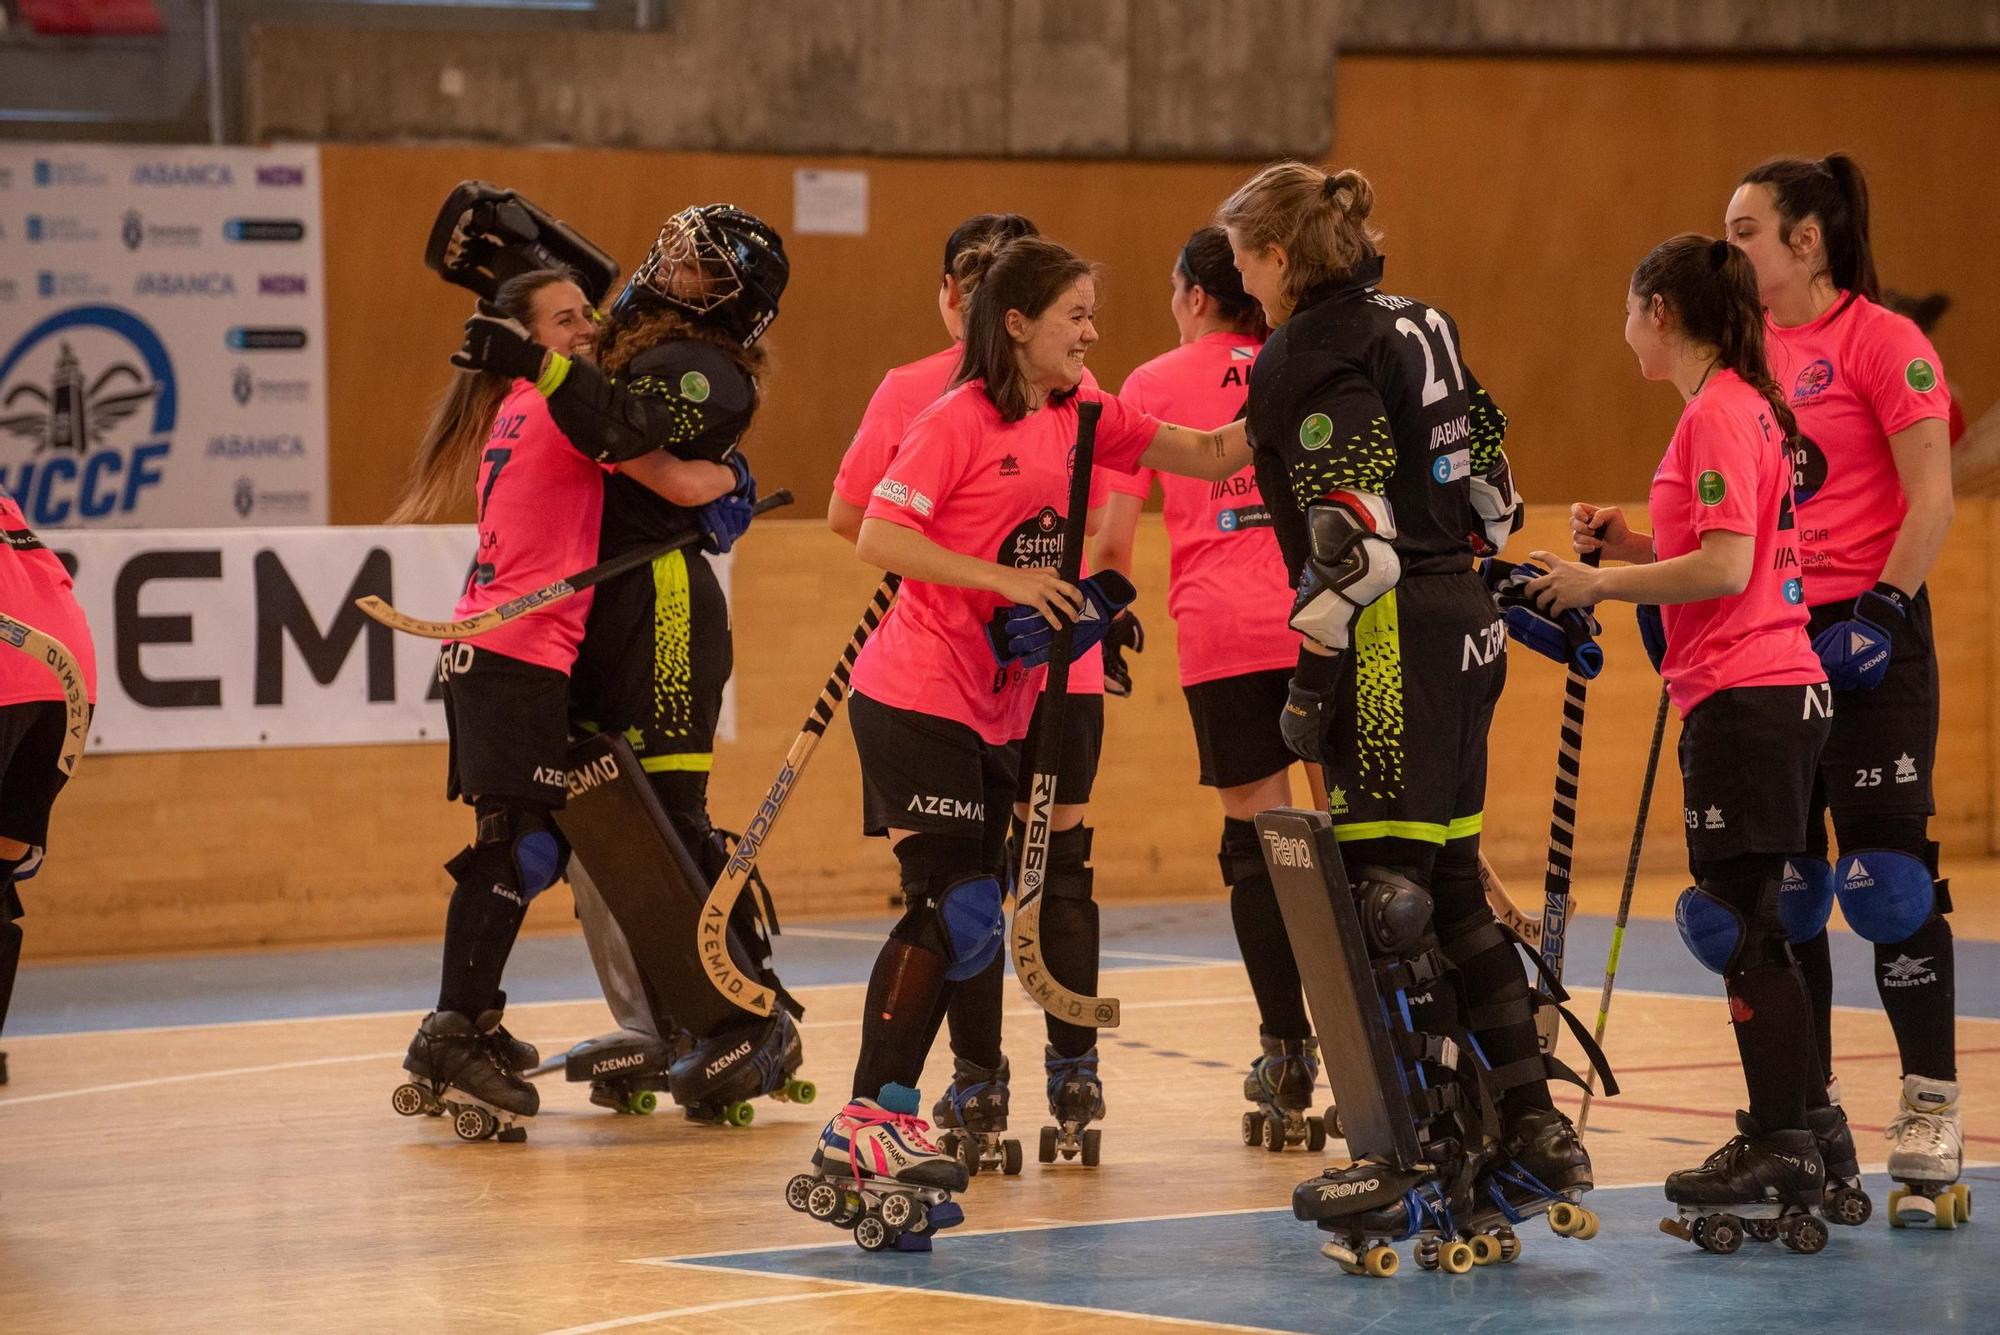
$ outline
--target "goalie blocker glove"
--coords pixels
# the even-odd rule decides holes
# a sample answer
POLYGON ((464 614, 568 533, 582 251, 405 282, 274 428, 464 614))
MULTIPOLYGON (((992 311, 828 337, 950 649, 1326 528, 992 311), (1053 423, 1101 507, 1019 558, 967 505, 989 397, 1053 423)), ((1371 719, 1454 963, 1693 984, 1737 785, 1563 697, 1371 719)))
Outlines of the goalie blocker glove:
MULTIPOLYGON (((1104 639, 1114 620, 1137 596, 1137 590, 1123 574, 1107 569, 1080 581, 1077 586, 1084 598, 1084 606, 1075 624, 1070 658, 1073 662, 1104 639)), ((1018 661, 1022 667, 1031 669, 1049 662, 1056 633, 1038 607, 1019 603, 1007 611, 1004 618, 992 631, 996 656, 1002 664, 1018 661)))
POLYGON ((1910 634, 1907 600, 1899 589, 1880 582, 1874 588, 1858 596, 1848 617, 1824 628, 1811 642, 1827 674, 1832 688, 1837 691, 1871 690, 1880 685, 1893 659, 1898 636, 1910 634))
POLYGON ((1348 650, 1353 625, 1363 609, 1394 587, 1401 575, 1401 562, 1392 545, 1397 533, 1393 513, 1386 497, 1370 493, 1335 490, 1306 509, 1311 551, 1301 571, 1289 625, 1330 651, 1348 650))
POLYGON ((459 350, 450 359, 452 365, 466 371, 494 373, 512 379, 537 380, 541 373, 546 349, 531 339, 523 326, 482 301, 478 312, 465 321, 465 337, 459 350))
POLYGON ((1603 653, 1595 638, 1602 628, 1593 616, 1579 609, 1568 609, 1551 618, 1528 597, 1526 585, 1549 572, 1534 563, 1513 564, 1494 558, 1484 562, 1480 573, 1494 597, 1511 638, 1589 680, 1600 673, 1605 662, 1603 653))

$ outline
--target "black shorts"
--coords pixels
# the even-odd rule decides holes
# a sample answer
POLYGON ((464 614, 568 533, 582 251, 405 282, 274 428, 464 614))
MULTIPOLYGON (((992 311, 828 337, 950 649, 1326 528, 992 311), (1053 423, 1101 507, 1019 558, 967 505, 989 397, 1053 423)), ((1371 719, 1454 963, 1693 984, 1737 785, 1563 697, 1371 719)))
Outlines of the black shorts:
MULTIPOLYGON (((1105 697, 1100 694, 1079 694, 1068 697, 1064 718, 1064 737, 1058 768, 1056 803, 1082 806, 1090 801, 1101 756, 1105 697)), ((1038 700, 1025 740, 1016 744, 1018 755, 1018 774, 1013 801, 1026 804, 1030 797, 1046 695, 1038 700)))
POLYGON ((849 696, 848 713, 862 772, 863 834, 874 837, 899 829, 979 840, 997 854, 1010 817, 1020 755, 1020 744, 991 745, 965 724, 920 712, 890 707, 855 692, 849 696))
POLYGON ((1215 679, 1183 688, 1194 731, 1200 765, 1199 782, 1206 787, 1229 789, 1253 783, 1289 768, 1297 759, 1285 742, 1279 724, 1293 673, 1284 668, 1215 679))
POLYGON ((1503 624, 1493 600, 1476 573, 1409 577, 1364 610, 1354 626, 1352 648, 1343 658, 1336 686, 1336 714, 1325 767, 1330 810, 1338 839, 1346 841, 1392 837, 1436 845, 1477 835, 1482 828, 1489 728, 1506 676, 1503 624))
POLYGON ((46 846, 49 812, 68 779, 57 767, 67 730, 67 708, 62 701, 33 701, 0 706, 0 837, 36 846, 46 846))
MULTIPOLYGON (((1820 758, 1821 792, 1814 806, 1829 805, 1837 818, 1848 815, 1930 815, 1936 812, 1932 780, 1939 728, 1939 681, 1927 588, 1920 588, 1910 604, 1910 635, 1898 639, 1895 654, 1881 683, 1872 690, 1837 692, 1832 729, 1820 758)), ((1808 629, 1811 635, 1851 615, 1852 601, 1813 608, 1808 629)))
POLYGON ((567 707, 570 680, 561 672, 482 649, 470 641, 445 646, 439 664, 450 741, 447 798, 500 797, 526 799, 559 809, 566 801, 567 707))
POLYGON ((714 741, 725 686, 734 668, 728 605, 709 561, 699 553, 680 549, 598 587, 571 678, 575 722, 583 730, 626 732, 646 773, 705 775, 712 769, 714 741))
POLYGON ((1701 702, 1685 719, 1679 743, 1685 829, 1691 867, 1751 854, 1798 854, 1806 849, 1806 816, 1816 768, 1830 729, 1833 697, 1826 683, 1812 684, 1722 689, 1701 702))

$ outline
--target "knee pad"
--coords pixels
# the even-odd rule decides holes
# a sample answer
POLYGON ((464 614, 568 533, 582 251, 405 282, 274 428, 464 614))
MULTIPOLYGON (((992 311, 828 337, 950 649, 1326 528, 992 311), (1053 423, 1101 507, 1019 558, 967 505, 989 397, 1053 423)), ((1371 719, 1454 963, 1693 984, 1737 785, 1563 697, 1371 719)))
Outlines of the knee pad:
POLYGON ((475 841, 446 864, 446 870, 460 881, 477 868, 497 881, 508 882, 519 891, 524 906, 558 879, 570 855, 566 843, 552 824, 546 806, 512 799, 480 799, 475 805, 477 832, 475 841))
POLYGON ((1789 961, 1790 955, 1783 928, 1776 920, 1777 882, 1744 883, 1706 880, 1683 891, 1676 907, 1675 922, 1684 942, 1697 960, 1717 975, 1731 977, 1751 967, 1789 961), (1752 906, 1749 912, 1738 906, 1746 901, 1752 906))
POLYGON ((1402 958, 1416 949, 1431 927, 1434 905, 1429 890, 1401 872, 1381 867, 1365 867, 1359 870, 1354 885, 1357 912, 1370 949, 1383 954, 1402 958))
POLYGON ((1094 871, 1089 862, 1093 837, 1092 828, 1082 824, 1067 830, 1051 832, 1049 852, 1049 874, 1045 883, 1045 894, 1050 898, 1090 900, 1094 889, 1094 871))
POLYGON ((1780 885, 1778 911, 1788 939, 1794 943, 1804 943, 1819 935, 1826 928, 1834 901, 1833 872, 1825 858, 1795 856, 1786 861, 1780 885))
POLYGON ((1842 855, 1833 870, 1833 888, 1849 926, 1861 937, 1877 944, 1896 944, 1909 938, 1930 918, 1938 900, 1932 873, 1922 860, 1904 851, 1866 849, 1842 855))
POLYGON ((950 963, 944 975, 950 981, 962 981, 981 974, 999 953, 1005 921, 1000 883, 989 874, 959 880, 946 887, 936 900, 935 912, 944 932, 950 963))
POLYGON ((948 961, 945 978, 959 982, 983 971, 999 951, 1004 925, 1000 880, 980 869, 982 847, 979 839, 918 833, 897 845, 907 910, 892 934, 936 953, 948 961))
POLYGON ((1218 850, 1218 863, 1224 884, 1232 887, 1267 873, 1255 827, 1252 822, 1226 817, 1218 850))

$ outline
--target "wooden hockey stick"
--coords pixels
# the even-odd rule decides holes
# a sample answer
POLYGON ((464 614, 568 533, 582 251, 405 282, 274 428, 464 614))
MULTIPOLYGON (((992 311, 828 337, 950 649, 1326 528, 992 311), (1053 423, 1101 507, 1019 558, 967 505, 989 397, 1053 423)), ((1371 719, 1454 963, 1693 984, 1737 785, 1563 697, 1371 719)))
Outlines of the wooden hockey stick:
MULTIPOLYGON (((670 552, 697 545, 703 536, 696 530, 662 544, 635 549, 467 618, 451 621, 433 621, 407 616, 374 594, 356 598, 356 606, 373 620, 405 634, 436 640, 464 640, 477 638, 510 621, 561 601, 574 594, 650 562, 670 552)), ((792 492, 781 488, 758 501, 752 511, 758 515, 793 503, 792 492)))
MULTIPOLYGON (((1615 978, 1629 916, 1669 708, 1668 692, 1663 683, 1659 698, 1620 898, 1610 946, 1593 1038, 1601 1049, 1608 1022, 1608 1014, 1615 978)), ((1595 1093, 1596 1069, 1593 1065, 1586 1072, 1585 1092, 1577 1123, 1579 1135, 1586 1126, 1595 1093)))
MULTIPOLYGON (((1075 622, 1067 621, 1055 634, 1040 706, 1042 710, 1029 801, 1012 934, 1015 972, 1024 989, 1045 1011, 1079 1027, 1116 1028, 1120 1023, 1122 1006, 1117 998, 1079 995, 1054 977, 1041 953, 1040 911, 1047 869, 1067 707, 1075 622)), ((1089 401, 1078 402, 1078 428, 1058 572, 1064 582, 1075 585, 1080 577, 1096 426, 1102 405, 1089 401)))
POLYGON ((768 1018, 779 1003, 772 989, 740 971, 728 947, 728 921, 738 899, 747 887, 760 850, 779 817, 791 791, 850 690, 852 668, 862 648, 889 609, 900 583, 898 574, 885 575, 783 761, 779 773, 731 851, 729 861, 702 908, 698 945, 708 979, 722 996, 748 1012, 768 1018))
POLYGON ((1479 878, 1482 891, 1496 918, 1519 935, 1531 947, 1539 949, 1543 933, 1543 923, 1539 917, 1531 917, 1518 907, 1483 852, 1479 855, 1479 878))
MULTIPOLYGON (((1544 886, 1544 901, 1538 950, 1551 977, 1560 983, 1565 952, 1567 919, 1571 898, 1573 846, 1588 679, 1571 667, 1566 674, 1562 717, 1544 886)), ((1552 1054, 1560 1028, 1560 1017, 1552 997, 1536 1013, 1540 1051, 1552 1054)), ((1583 564, 1597 566, 1602 554, 1597 550, 1582 555, 1583 564)))
POLYGON ((64 741, 58 753, 57 767, 66 779, 73 775, 86 746, 90 711, 84 674, 69 648, 57 639, 10 616, 0 612, 0 641, 39 661, 52 672, 63 690, 66 716, 64 741))

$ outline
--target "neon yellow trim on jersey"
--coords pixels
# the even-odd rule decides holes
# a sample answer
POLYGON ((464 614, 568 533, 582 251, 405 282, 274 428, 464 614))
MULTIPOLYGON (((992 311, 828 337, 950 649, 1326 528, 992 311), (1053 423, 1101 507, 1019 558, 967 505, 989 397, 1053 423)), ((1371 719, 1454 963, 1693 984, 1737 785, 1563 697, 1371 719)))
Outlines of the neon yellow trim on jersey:
POLYGON ((548 357, 546 365, 535 384, 536 390, 545 398, 551 396, 564 381, 571 368, 571 360, 564 355, 551 352, 548 357))
POLYGON ((1398 598, 1393 587, 1360 612, 1350 638, 1356 666, 1355 706, 1357 717, 1354 787, 1378 799, 1391 800, 1401 795, 1404 776, 1403 738, 1405 727, 1398 598))
POLYGON ((1337 842, 1350 842, 1377 838, 1398 837, 1442 846, 1446 842, 1480 833, 1483 828, 1483 812, 1455 819, 1446 825, 1428 822, 1389 820, 1336 824, 1334 832, 1337 842))
POLYGON ((692 600, 686 555, 678 549, 655 559, 652 568, 655 597, 653 613, 653 726, 661 737, 693 739, 694 701, 692 693, 692 600))
POLYGON ((640 762, 642 770, 649 773, 670 772, 712 772, 713 753, 683 753, 671 755, 643 757, 640 762))

